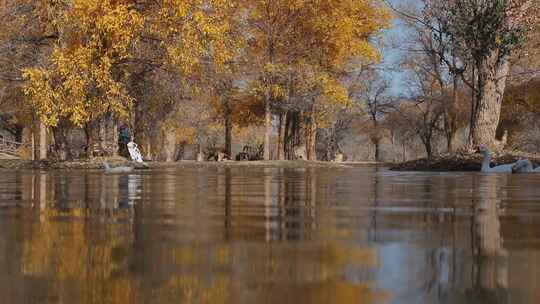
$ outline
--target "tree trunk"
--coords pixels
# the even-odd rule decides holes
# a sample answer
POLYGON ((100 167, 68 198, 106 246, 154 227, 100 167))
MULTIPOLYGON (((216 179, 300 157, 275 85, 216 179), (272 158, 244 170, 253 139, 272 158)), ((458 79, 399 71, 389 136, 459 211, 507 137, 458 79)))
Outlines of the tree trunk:
POLYGON ((177 146, 176 141, 176 133, 171 130, 164 129, 163 136, 164 141, 163 145, 164 149, 163 148, 164 154, 164 158, 166 162, 172 162, 176 160, 176 150, 177 146))
POLYGON ((270 144, 272 129, 272 115, 270 106, 270 102, 269 98, 267 98, 265 108, 265 127, 264 148, 264 160, 272 160, 270 159, 271 155, 270 152, 271 142, 270 144))
POLYGON ((457 113, 456 113, 459 95, 458 97, 458 79, 457 75, 453 75, 453 80, 452 91, 453 89, 452 103, 449 105, 445 105, 445 114, 444 112, 445 120, 445 133, 447 145, 447 152, 452 153, 454 149, 453 144, 454 139, 457 131, 457 113))
POLYGON ((103 119, 101 125, 100 130, 102 134, 102 140, 101 145, 107 156, 118 156, 118 126, 117 122, 115 118, 112 114, 107 114, 103 119))
POLYGON ((311 115, 310 121, 308 125, 308 129, 306 133, 308 136, 306 137, 306 141, 307 159, 311 161, 317 161, 316 148, 317 126, 314 112, 312 112, 311 115))
POLYGON ((40 122, 39 125, 39 131, 40 129, 39 138, 39 160, 46 160, 47 158, 47 129, 46 125, 42 122, 40 122))
POLYGON ((118 156, 118 126, 115 118, 111 115, 107 115, 87 124, 85 130, 87 138, 87 155, 89 158, 103 156, 118 156))
POLYGON ((277 159, 280 160, 284 160, 285 158, 285 142, 286 128, 287 112, 284 113, 279 116, 279 129, 277 153, 277 159))
POLYGON ((378 137, 374 139, 373 142, 375 152, 374 153, 374 160, 377 162, 379 162, 381 158, 380 153, 380 140, 378 137))
POLYGON ((59 123, 56 128, 52 128, 52 134, 54 138, 54 151, 56 156, 59 160, 64 161, 71 158, 68 139, 66 133, 70 131, 66 125, 62 123, 59 123))
POLYGON ((308 160, 316 161, 317 159, 317 153, 316 149, 317 143, 317 126, 316 122, 312 122, 311 126, 310 139, 309 143, 310 143, 308 158, 308 160))
POLYGON ((478 67, 478 88, 477 95, 478 109, 475 114, 475 127, 472 134, 473 143, 476 145, 483 144, 492 148, 496 146, 496 130, 499 123, 502 102, 506 85, 506 81, 509 70, 509 63, 508 58, 502 58, 498 59, 495 51, 491 56, 479 62, 478 67))
POLYGON ((34 128, 32 128, 31 139, 31 159, 32 161, 36 160, 36 154, 35 137, 36 137, 35 135, 34 128))
POLYGON ((224 116, 225 124, 225 154, 232 159, 232 120, 230 107, 228 99, 224 104, 225 108, 224 116))
POLYGON ((426 149, 427 158, 430 159, 432 158, 432 150, 431 139, 427 139, 422 143, 424 143, 425 151, 426 149))

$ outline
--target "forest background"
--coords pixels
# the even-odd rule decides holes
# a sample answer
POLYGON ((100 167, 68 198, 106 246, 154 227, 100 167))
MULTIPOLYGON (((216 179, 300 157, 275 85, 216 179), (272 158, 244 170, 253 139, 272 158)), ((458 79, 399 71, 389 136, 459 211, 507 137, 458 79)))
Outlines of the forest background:
POLYGON ((348 160, 397 162, 469 149, 482 143, 493 148, 537 152, 540 148, 540 35, 538 3, 531 0, 416 0, 412 1, 354 0, 41 0, 0 0, 0 125, 2 140, 22 143, 15 152, 25 158, 66 160, 123 154, 126 140, 135 139, 147 160, 172 161, 195 158, 198 152, 212 157, 219 150, 232 157, 247 152, 249 158, 331 160, 344 153, 348 160))

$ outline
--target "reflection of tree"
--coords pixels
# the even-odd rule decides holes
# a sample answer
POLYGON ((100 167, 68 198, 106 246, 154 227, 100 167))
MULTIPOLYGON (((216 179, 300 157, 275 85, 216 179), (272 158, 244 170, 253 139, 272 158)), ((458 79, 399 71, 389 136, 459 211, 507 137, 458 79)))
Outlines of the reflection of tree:
POLYGON ((232 187, 231 172, 230 168, 225 168, 224 177, 225 181, 224 182, 225 186, 224 201, 224 228, 225 240, 229 240, 230 236, 232 218, 231 209, 232 201, 231 203, 232 187))
POLYGON ((474 230, 473 251, 475 254, 475 260, 473 264, 473 272, 474 288, 468 292, 470 297, 478 297, 489 303, 506 303, 508 299, 507 291, 508 283, 507 255, 502 246, 501 228, 500 219, 500 207, 502 200, 505 196, 505 189, 507 182, 507 176, 482 175, 478 177, 478 196, 474 209, 474 230))
POLYGON ((369 233, 368 231, 370 241, 377 243, 377 212, 379 203, 380 195, 380 190, 381 184, 379 180, 379 175, 377 174, 378 170, 378 166, 373 166, 373 172, 374 176, 371 180, 373 186, 372 196, 373 194, 372 201, 372 209, 371 222, 369 228, 369 233))
POLYGON ((319 222, 316 216, 323 216, 333 227, 335 214, 317 206, 320 183, 318 170, 267 170, 264 175, 254 174, 246 180, 254 179, 250 186, 237 182, 238 174, 226 168, 215 176, 208 174, 180 183, 176 175, 166 174, 146 175, 144 181, 137 175, 123 175, 113 176, 91 173, 78 176, 37 175, 33 178, 24 178, 28 188, 36 189, 34 199, 46 203, 36 206, 36 213, 42 214, 42 221, 21 221, 15 226, 1 225, 8 230, 18 231, 20 258, 10 258, 10 263, 16 263, 22 274, 14 284, 33 290, 25 297, 31 302, 52 303, 256 303, 264 302, 302 303, 378 303, 386 299, 386 293, 372 290, 367 272, 378 263, 374 249, 346 242, 324 240, 314 236, 327 222, 319 222), (135 212, 124 212, 122 204, 135 202, 135 212), (301 243, 279 241, 292 235, 293 239, 303 238, 301 243), (243 227, 256 227, 246 233, 243 227), (134 218, 131 222, 124 221, 125 217, 134 218), (218 238, 208 240, 207 235, 218 238), (57 201, 64 201, 59 208, 57 201))

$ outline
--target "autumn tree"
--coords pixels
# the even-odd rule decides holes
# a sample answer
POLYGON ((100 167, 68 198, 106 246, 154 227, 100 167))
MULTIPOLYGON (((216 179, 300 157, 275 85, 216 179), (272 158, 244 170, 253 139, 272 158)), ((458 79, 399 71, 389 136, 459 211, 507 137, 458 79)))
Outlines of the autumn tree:
MULTIPOLYGON (((39 124, 40 136, 37 136, 37 124, 38 118, 33 109, 26 101, 23 91, 25 82, 21 72, 26 68, 46 63, 52 51, 52 46, 58 37, 57 25, 54 21, 57 16, 57 3, 48 3, 44 1, 5 0, 0 2, 0 20, 4 27, 0 35, 0 87, 2 87, 0 95, 1 104, 4 115, 8 120, 8 129, 13 129, 18 134, 23 126, 31 130, 32 142, 40 141, 39 157, 43 159, 47 157, 47 133, 45 124, 39 124)), ((18 135, 14 134, 17 140, 24 140, 24 138, 18 138, 18 135)), ((33 149, 32 154, 37 151, 33 149)))
POLYGON ((521 47, 537 17, 538 3, 530 0, 491 0, 487 1, 467 0, 457 0, 449 2, 425 0, 425 15, 436 18, 441 23, 440 32, 463 50, 470 59, 474 68, 472 78, 475 97, 472 116, 471 133, 470 139, 472 144, 484 144, 495 146, 495 138, 500 116, 502 101, 510 66, 510 56, 521 47))
POLYGON ((340 82, 340 76, 351 59, 357 57, 367 60, 377 60, 378 52, 369 39, 385 27, 389 18, 385 9, 376 1, 343 1, 339 0, 309 1, 260 0, 252 2, 247 6, 250 42, 249 53, 253 59, 254 70, 259 72, 252 76, 251 91, 260 96, 265 106, 265 159, 270 159, 270 139, 273 129, 273 113, 280 113, 279 137, 278 154, 280 159, 286 155, 283 150, 288 146, 299 144, 298 128, 306 121, 308 125, 305 134, 307 145, 306 150, 313 151, 317 121, 327 110, 328 101, 337 101, 342 104, 343 99, 334 97, 348 95, 340 82), (293 126, 292 130, 285 135, 287 128, 293 126))
MULTIPOLYGON (((181 133, 189 129, 185 124, 177 122, 179 113, 189 113, 182 108, 193 109, 193 103, 198 102, 207 107, 220 106, 219 102, 228 103, 235 75, 233 71, 242 39, 238 34, 239 26, 235 17, 239 12, 236 1, 202 1, 198 0, 184 1, 162 0, 164 1, 144 1, 144 5, 138 5, 139 11, 143 15, 145 24, 132 63, 133 72, 130 88, 135 99, 132 122, 135 138, 146 146, 148 150, 160 150, 159 138, 168 137, 167 143, 175 138, 184 140, 191 137, 181 133)), ((180 119, 185 122, 191 119, 180 119)), ((216 109, 215 113, 223 113, 216 109)), ((197 115, 195 112, 187 115, 197 115)))
MULTIPOLYGON (((130 58, 130 51, 143 24, 141 16, 129 5, 111 1, 77 0, 55 7, 58 13, 53 22, 58 25, 58 37, 47 66, 24 69, 24 77, 28 80, 24 90, 41 121, 50 126, 57 126, 60 121, 64 119, 75 125, 80 127, 87 123, 92 123, 106 117, 127 118, 133 101, 126 88, 125 82, 127 75, 120 65, 124 61, 130 58)), ((92 136, 88 140, 90 149, 96 137, 92 136)), ((107 153, 114 154, 116 150, 113 145, 107 153)))

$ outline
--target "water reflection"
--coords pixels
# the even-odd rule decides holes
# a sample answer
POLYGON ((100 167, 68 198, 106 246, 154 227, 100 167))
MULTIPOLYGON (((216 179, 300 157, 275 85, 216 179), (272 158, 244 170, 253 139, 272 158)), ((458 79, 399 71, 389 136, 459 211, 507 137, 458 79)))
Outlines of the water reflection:
POLYGON ((3 172, 0 177, 0 295, 9 303, 350 303, 536 303, 538 276, 540 234, 537 229, 540 217, 539 178, 532 176, 501 176, 473 174, 428 174, 394 173, 374 167, 337 170, 317 169, 233 168, 166 170, 134 173, 127 175, 104 175, 97 171, 51 172, 3 172))

